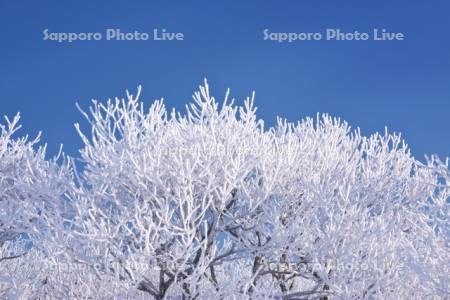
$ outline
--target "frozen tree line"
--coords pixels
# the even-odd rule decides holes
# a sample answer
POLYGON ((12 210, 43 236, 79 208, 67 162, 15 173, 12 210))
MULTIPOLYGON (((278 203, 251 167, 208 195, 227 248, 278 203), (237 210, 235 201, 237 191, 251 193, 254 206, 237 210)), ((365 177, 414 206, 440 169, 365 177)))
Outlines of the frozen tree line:
POLYGON ((228 91, 223 101, 216 101, 210 94, 206 80, 184 112, 166 111, 162 101, 155 101, 148 110, 139 99, 139 93, 104 103, 94 101, 87 112, 80 109, 91 129, 86 132, 75 126, 84 144, 79 157, 82 167, 77 169, 73 159, 62 154, 48 160, 45 147, 39 145, 39 138, 31 139, 19 136, 19 115, 0 126, 0 299, 7 299, 287 299, 450 299, 449 205, 450 175, 447 164, 432 156, 424 164, 413 157, 399 135, 387 133, 364 136, 344 122, 326 115, 305 119, 295 124, 279 119, 275 127, 268 128, 257 118, 252 95, 241 107, 228 100, 228 91))

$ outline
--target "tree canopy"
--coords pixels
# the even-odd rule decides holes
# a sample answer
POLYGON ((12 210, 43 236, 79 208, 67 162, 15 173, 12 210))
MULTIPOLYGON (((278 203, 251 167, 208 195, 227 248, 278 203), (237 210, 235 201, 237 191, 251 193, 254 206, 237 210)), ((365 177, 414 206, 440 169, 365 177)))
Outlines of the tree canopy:
POLYGON ((147 110, 139 98, 140 86, 136 94, 102 103, 94 100, 87 113, 80 109, 91 128, 85 133, 75 124, 84 145, 76 159, 62 154, 47 160, 45 146, 38 146, 39 138, 17 137, 19 116, 1 126, 0 147, 0 298, 16 299, 59 298, 121 299, 127 298, 182 299, 323 299, 450 298, 449 205, 450 179, 448 164, 432 156, 424 164, 413 157, 400 135, 387 132, 364 136, 345 122, 325 114, 291 123, 280 118, 275 126, 268 128, 257 118, 253 94, 240 106, 228 99, 228 91, 223 102, 211 97, 206 79, 184 113, 166 110, 163 101, 155 101, 147 110), (74 160, 80 160, 83 167, 77 170, 74 160))

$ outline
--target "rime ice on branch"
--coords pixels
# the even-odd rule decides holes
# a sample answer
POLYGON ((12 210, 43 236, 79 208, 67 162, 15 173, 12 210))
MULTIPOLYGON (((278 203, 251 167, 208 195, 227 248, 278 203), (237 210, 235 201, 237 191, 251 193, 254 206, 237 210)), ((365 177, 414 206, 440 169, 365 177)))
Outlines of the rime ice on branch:
POLYGON ((92 128, 87 134, 75 125, 85 146, 80 151, 84 169, 77 173, 69 163, 58 164, 56 160, 46 161, 43 149, 33 151, 33 143, 11 139, 17 120, 2 128, 0 147, 0 237, 4 236, 3 255, 12 257, 0 262, 1 275, 12 269, 9 275, 0 277, 0 295, 9 297, 120 298, 151 297, 155 299, 243 299, 364 299, 449 297, 449 165, 432 156, 425 165, 413 158, 399 135, 386 133, 365 137, 346 123, 325 114, 293 124, 279 118, 276 127, 265 129, 262 120, 257 119, 252 95, 241 107, 228 100, 228 91, 223 102, 219 103, 210 95, 206 80, 184 114, 166 111, 162 101, 155 101, 147 111, 138 99, 139 93, 104 103, 94 101, 88 113, 82 112, 92 128), (18 233, 30 234, 37 246, 27 249, 18 247, 18 233), (19 212, 18 218, 11 218, 11 210, 19 212), (24 270, 33 275, 25 277, 24 270))

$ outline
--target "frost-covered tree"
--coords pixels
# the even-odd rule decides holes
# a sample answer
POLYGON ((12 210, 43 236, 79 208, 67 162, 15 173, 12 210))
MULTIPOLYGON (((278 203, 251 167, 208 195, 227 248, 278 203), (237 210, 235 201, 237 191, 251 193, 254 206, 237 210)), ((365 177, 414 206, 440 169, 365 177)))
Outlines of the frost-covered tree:
MULTIPOLYGON (((60 155, 49 160, 46 159, 46 146, 34 149, 39 140, 39 136, 33 140, 29 140, 27 136, 20 138, 13 138, 19 128, 19 113, 12 120, 6 119, 6 125, 0 125, 0 298, 17 298, 12 295, 22 295, 28 288, 20 284, 26 273, 41 263, 24 256, 34 256, 28 252, 33 247, 33 253, 40 253, 48 257, 54 254, 49 252, 49 246, 53 244, 53 249, 64 249, 60 243, 64 233, 64 221, 70 212, 68 204, 71 199, 67 196, 75 187, 69 162, 60 155)), ((28 286, 35 284, 30 281, 24 284, 28 286)))
MULTIPOLYGON (((44 225, 32 227, 39 233, 41 248, 31 249, 28 254, 0 263, 0 270, 12 270, 11 279, 29 286, 26 297, 197 299, 326 299, 450 298, 449 205, 450 177, 447 164, 432 156, 425 165, 413 158, 399 135, 386 133, 365 137, 344 122, 326 115, 292 124, 280 119, 275 127, 268 128, 257 118, 252 95, 241 107, 228 100, 228 91, 223 102, 219 103, 210 95, 206 80, 183 114, 175 111, 167 112, 162 101, 155 101, 147 111, 139 98, 139 93, 104 103, 94 101, 88 113, 82 112, 92 128, 87 135, 76 125, 84 145, 80 152, 83 169, 79 172, 73 171, 68 163, 58 164, 56 160, 48 161, 42 156, 39 161, 46 166, 46 194, 51 201, 44 218, 34 212, 35 191, 30 198, 15 197, 33 207, 31 214, 44 225), (33 278, 25 278, 20 271, 37 265, 33 278)), ((15 232, 34 233, 28 229, 30 219, 23 208, 27 222, 17 222, 15 232)), ((11 144, 1 156, 1 163, 12 161, 16 152, 11 144)), ((34 181, 24 180, 31 175, 19 176, 23 181, 17 193, 33 188, 34 181)), ((29 163, 15 165, 14 172, 28 174, 29 163)), ((1 143, 10 143, 10 130, 4 129, 1 143)), ((31 144, 25 144, 32 158, 37 155, 31 144)), ((4 287, 16 293, 21 289, 12 289, 10 283, 4 287)))
POLYGON ((12 121, 6 118, 7 125, 0 125, 0 247, 6 243, 22 236, 28 237, 30 242, 34 242, 36 247, 41 239, 53 236, 56 230, 54 222, 58 219, 62 219, 69 213, 68 206, 69 199, 68 194, 74 188, 71 169, 68 161, 61 157, 61 153, 50 160, 46 160, 46 146, 34 149, 39 140, 39 135, 36 139, 29 141, 28 136, 14 139, 13 136, 20 127, 18 123, 20 118, 17 114, 12 121))

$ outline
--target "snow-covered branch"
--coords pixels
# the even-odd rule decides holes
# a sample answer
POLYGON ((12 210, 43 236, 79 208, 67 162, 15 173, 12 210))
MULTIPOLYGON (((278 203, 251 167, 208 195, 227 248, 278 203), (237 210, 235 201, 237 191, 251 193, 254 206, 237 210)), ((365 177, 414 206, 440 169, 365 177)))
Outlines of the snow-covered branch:
POLYGON ((432 156, 425 165, 413 158, 399 135, 386 132, 366 137, 343 121, 325 114, 293 124, 279 118, 277 125, 268 129, 257 117, 253 94, 240 108, 226 98, 220 103, 212 96, 206 81, 183 112, 167 112, 162 101, 155 101, 147 110, 139 98, 141 87, 135 96, 127 92, 127 98, 93 103, 87 113, 80 109, 91 127, 88 133, 75 124, 84 145, 80 151, 83 168, 78 174, 68 158, 45 160, 45 148, 34 149, 36 141, 14 139, 18 118, 2 127, 0 146, 0 235, 5 254, 13 258, 0 261, 0 269, 15 270, 3 286, 4 295, 12 295, 19 281, 31 286, 28 293, 56 297, 127 298, 148 297, 159 299, 179 298, 224 299, 248 298, 287 299, 364 299, 449 297, 449 207, 450 177, 447 164, 432 156), (12 251, 21 235, 26 235, 33 243, 24 256, 12 251), (40 265, 32 280, 14 272, 40 265), (65 271, 50 271, 50 266, 65 267, 65 271))

